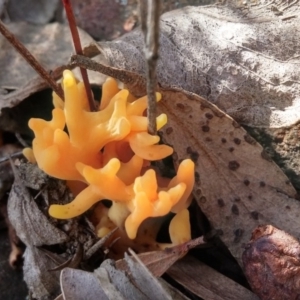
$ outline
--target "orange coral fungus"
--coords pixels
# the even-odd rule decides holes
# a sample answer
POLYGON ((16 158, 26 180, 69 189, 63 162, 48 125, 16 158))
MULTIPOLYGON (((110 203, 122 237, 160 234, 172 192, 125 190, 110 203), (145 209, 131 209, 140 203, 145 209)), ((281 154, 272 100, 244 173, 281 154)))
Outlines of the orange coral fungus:
MULTIPOLYGON (((125 226, 128 237, 134 239, 141 223, 147 218, 163 216, 172 211, 180 214, 173 223, 172 228, 178 226, 178 220, 186 220, 188 215, 186 209, 189 204, 189 199, 194 183, 194 163, 188 159, 181 162, 177 175, 172 179, 167 187, 163 188, 158 186, 155 172, 150 168, 145 172, 144 167, 149 165, 149 161, 159 160, 172 154, 173 149, 166 145, 159 145, 160 136, 152 136, 147 133, 147 119, 143 114, 147 106, 147 97, 133 100, 127 89, 119 90, 117 83, 114 79, 110 78, 104 83, 101 102, 99 111, 89 112, 85 91, 82 83, 77 81, 71 71, 65 70, 63 76, 63 87, 65 95, 64 104, 57 95, 53 95, 54 108, 51 122, 39 119, 31 119, 29 125, 35 134, 32 150, 27 149, 23 152, 33 161, 35 159, 39 167, 48 174, 61 179, 82 181, 88 185, 75 198, 71 203, 64 205, 50 205, 49 212, 52 217, 63 219, 75 217, 83 213, 97 202, 106 199, 113 201, 112 207, 107 210, 107 221, 102 223, 112 222, 117 226, 125 226)), ((157 129, 167 124, 167 116, 163 114, 157 117, 157 129)), ((190 238, 188 225, 185 225, 185 237, 190 238)), ((98 232, 107 232, 108 228, 103 225, 103 230, 98 232)), ((157 92, 157 101, 161 100, 161 95, 157 92)))

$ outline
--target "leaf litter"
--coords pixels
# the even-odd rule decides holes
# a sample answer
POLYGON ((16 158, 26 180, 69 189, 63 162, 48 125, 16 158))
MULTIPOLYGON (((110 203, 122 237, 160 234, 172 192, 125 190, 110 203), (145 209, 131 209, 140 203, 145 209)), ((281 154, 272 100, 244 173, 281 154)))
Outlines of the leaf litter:
MULTIPOLYGON (((273 163, 260 145, 252 138, 230 117, 216 107, 197 95, 177 89, 171 89, 167 87, 178 84, 164 84, 164 78, 159 81, 164 86, 161 90, 164 99, 158 109, 168 113, 169 121, 163 133, 163 140, 174 147, 176 151, 174 157, 175 163, 186 157, 190 157, 195 161, 197 166, 196 174, 197 183, 193 192, 199 205, 223 241, 240 264, 244 244, 250 239, 250 232, 260 224, 273 224, 297 237, 299 203, 294 199, 296 192, 282 171, 273 163)), ((256 95, 261 95, 266 87, 270 93, 278 93, 277 87, 273 89, 271 84, 265 80, 273 77, 260 77, 255 68, 255 75, 250 72, 245 75, 241 68, 237 74, 234 69, 230 69, 237 78, 244 78, 242 82, 231 81, 235 84, 228 89, 226 79, 222 78, 226 72, 208 64, 209 70, 213 69, 211 77, 222 84, 218 86, 216 82, 203 84, 209 90, 203 95, 243 123, 253 126, 281 126, 295 122, 298 117, 288 109, 276 118, 276 109, 266 116, 261 115, 255 118, 255 109, 261 112, 262 103, 253 105, 243 104, 243 100, 249 101, 249 91, 248 80, 253 84, 256 95), (227 100, 234 98, 232 111, 226 109, 219 100, 227 100), (232 91, 241 97, 245 92, 244 97, 236 98, 232 97, 232 91), (241 100, 241 107, 236 108, 237 99, 241 100), (220 95, 213 99, 210 95, 220 95), (241 112, 240 117, 234 114, 241 112)), ((293 65, 289 65, 289 58, 295 59, 297 65, 297 59, 294 52, 291 57, 285 58, 284 64, 290 72, 288 81, 292 80, 291 89, 285 86, 285 82, 280 79, 280 84, 275 85, 283 90, 283 95, 292 95, 291 91, 297 90, 297 83, 294 79, 293 65)), ((143 63, 135 66, 136 60, 128 59, 128 51, 122 51, 114 64, 124 64, 118 67, 143 73, 143 63), (128 66, 127 62, 131 62, 132 66, 128 66)), ((123 40, 100 45, 109 58, 110 52, 117 51, 123 40)), ((193 75, 198 74, 197 69, 187 81, 194 88, 201 86, 202 78, 193 75)), ((284 101, 285 108, 290 106, 297 107, 297 92, 295 92, 291 101, 284 101)), ((213 13, 220 13, 220 8, 213 7, 208 13, 211 20, 213 13)), ((271 24, 276 27, 277 17, 272 20, 262 22, 271 24)), ((184 64, 184 70, 191 70, 192 64, 184 64)), ((264 96, 257 99, 267 100, 268 108, 273 107, 264 96)), ((224 66, 228 63, 220 60, 219 65, 224 66)), ((232 50, 235 54, 236 49, 228 47, 225 51, 232 50)), ((187 55, 183 56, 183 62, 188 61, 187 55)), ((131 37, 138 37, 138 33, 132 33, 131 37)), ((286 23, 293 28, 294 22, 286 23)), ((172 30, 179 35, 178 28, 172 30)), ((170 17, 172 21, 172 17, 179 12, 174 12, 170 17)), ((139 51, 139 38, 137 47, 139 51)), ((237 17, 239 23, 241 17, 237 17)))

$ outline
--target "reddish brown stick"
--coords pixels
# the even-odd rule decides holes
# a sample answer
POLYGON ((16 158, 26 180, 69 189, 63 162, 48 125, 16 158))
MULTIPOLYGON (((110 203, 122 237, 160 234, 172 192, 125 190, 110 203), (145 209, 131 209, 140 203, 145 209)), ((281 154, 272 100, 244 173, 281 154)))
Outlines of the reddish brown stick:
MULTIPOLYGON (((66 13, 69 24, 70 29, 76 53, 76 54, 81 55, 83 55, 82 47, 81 44, 78 31, 76 25, 76 23, 70 0, 62 0, 66 13)), ((91 111, 96 111, 96 108, 91 90, 88 78, 87 70, 83 68, 80 67, 80 69, 87 96, 89 104, 90 110, 91 111)))

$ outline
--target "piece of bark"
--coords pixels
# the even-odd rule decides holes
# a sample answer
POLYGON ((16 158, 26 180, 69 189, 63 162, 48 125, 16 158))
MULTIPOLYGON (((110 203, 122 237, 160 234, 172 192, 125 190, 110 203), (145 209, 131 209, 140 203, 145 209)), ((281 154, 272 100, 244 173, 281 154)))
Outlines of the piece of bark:
POLYGON ((249 290, 245 288, 237 283, 208 266, 190 256, 187 256, 174 264, 166 273, 180 284, 193 293, 202 298, 208 300, 259 300, 259 298, 249 290))
POLYGON ((263 300, 271 299, 274 300, 288 300, 299 299, 300 295, 300 265, 299 261, 300 253, 300 246, 299 241, 285 232, 270 225, 260 226, 253 231, 251 240, 247 245, 243 255, 243 261, 245 274, 251 286, 256 294, 263 300))

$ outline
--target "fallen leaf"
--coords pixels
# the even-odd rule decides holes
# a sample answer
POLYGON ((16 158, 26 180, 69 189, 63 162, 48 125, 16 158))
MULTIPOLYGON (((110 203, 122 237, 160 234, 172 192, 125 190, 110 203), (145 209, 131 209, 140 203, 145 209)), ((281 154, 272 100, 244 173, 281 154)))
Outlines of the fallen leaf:
POLYGON ((61 273, 60 278, 60 282, 63 298, 65 300, 80 300, 84 299, 86 300, 90 299, 91 300, 96 299, 107 300, 112 298, 107 297, 105 293, 102 289, 98 279, 93 273, 88 272, 80 270, 77 270, 69 268, 65 268, 61 273))
MULTIPOLYGON (((168 270, 167 274, 188 290, 202 299, 227 300, 258 300, 258 297, 254 293, 213 269, 191 256, 187 256, 176 263, 168 270)), ((260 282, 263 284, 264 281, 260 282)))
POLYGON ((35 24, 45 24, 49 22, 54 18, 56 11, 58 7, 59 0, 48 1, 46 0, 24 0, 20 1, 16 0, 8 0, 6 7, 6 12, 10 20, 14 22, 26 21, 35 24))
POLYGON ((131 280, 124 271, 116 269, 115 265, 113 260, 107 259, 101 264, 101 268, 103 268, 108 272, 110 280, 116 288, 122 295, 125 299, 136 299, 145 300, 149 299, 148 297, 141 292, 138 286, 135 286, 131 280))
MULTIPOLYGON (((282 16, 277 16, 270 10, 270 6, 262 3, 250 6, 239 6, 236 1, 227 1, 226 5, 213 5, 205 7, 187 7, 166 13, 161 17, 160 50, 157 71, 158 82, 162 87, 166 88, 175 86, 194 93, 206 98, 241 123, 246 125, 258 127, 281 127, 291 125, 300 120, 300 82, 298 73, 300 49, 298 45, 300 34, 298 30, 300 4, 296 1, 290 4, 284 11, 282 16)), ((108 60, 111 66, 145 75, 145 63, 142 32, 138 29, 131 32, 112 42, 102 42, 98 44, 102 53, 108 60)))
POLYGON ((11 190, 8 202, 8 213, 9 219, 16 231, 20 239, 28 246, 37 246, 58 244, 66 241, 68 237, 65 233, 54 226, 42 212, 35 201, 27 188, 22 181, 17 169, 14 171, 15 181, 11 190))
MULTIPOLYGON (((181 258, 191 249, 199 245, 204 243, 203 237, 202 237, 189 241, 181 245, 175 246, 170 248, 166 248, 165 250, 141 253, 137 255, 138 259, 144 264, 155 277, 159 277, 163 275, 175 262, 181 258)), ((128 271, 128 263, 126 259, 116 261, 116 267, 121 270, 128 271)))
POLYGON ((168 113, 168 123, 163 129, 163 141, 174 148, 173 158, 176 164, 189 156, 195 163, 195 184, 193 193, 200 207, 225 244, 240 264, 243 247, 249 240, 253 229, 260 224, 271 224, 285 230, 298 238, 300 221, 298 215, 300 208, 300 202, 292 198, 297 194, 288 179, 280 169, 267 155, 262 147, 235 121, 215 106, 197 95, 177 90, 162 90, 163 98, 158 107, 159 113, 168 113))
MULTIPOLYGON (((84 254, 94 245, 97 240, 93 229, 85 216, 68 220, 57 220, 49 217, 47 212, 50 204, 55 203, 65 203, 70 202, 73 197, 66 187, 64 182, 50 177, 38 168, 36 164, 25 163, 21 163, 14 172, 15 176, 15 181, 12 188, 8 202, 8 211, 9 219, 15 229, 18 236, 26 245, 26 250, 24 256, 24 280, 26 281, 29 291, 39 299, 51 299, 59 293, 59 271, 62 266, 69 265, 73 267, 78 267, 83 262, 86 268, 90 269, 92 262, 84 254), (37 248, 49 245, 45 249, 37 248)), ((92 250, 90 254, 98 255, 98 259, 101 259, 101 252, 95 245, 96 249, 92 250)))
POLYGON ((109 299, 123 300, 123 296, 121 294, 117 289, 112 283, 108 272, 105 268, 100 267, 95 270, 94 271, 95 277, 96 275, 98 279, 102 288, 105 292, 109 299))
POLYGON ((31 293, 33 298, 40 299, 51 300, 60 293, 59 283, 59 272, 48 272, 48 270, 55 267, 55 263, 42 251, 35 247, 27 247, 24 254, 24 266, 23 264, 24 279, 31 293))
POLYGON ((172 299, 170 295, 166 291, 159 282, 148 269, 141 261, 133 251, 129 251, 132 256, 125 254, 125 258, 124 258, 127 263, 130 272, 129 275, 132 279, 136 286, 138 286, 144 295, 147 295, 149 299, 153 299, 162 300, 172 299))
MULTIPOLYGON (((39 62, 45 68, 50 71, 55 69, 62 65, 67 64, 70 55, 73 51, 72 42, 69 26, 57 23, 53 23, 46 25, 35 25, 24 23, 11 23, 7 25, 8 29, 13 33, 20 42, 24 44, 31 53, 39 62)), ((2 50, 0 54, 0 87, 10 91, 19 88, 37 76, 36 73, 4 37, 0 34, 0 45, 2 50)), ((79 30, 81 41, 83 45, 91 43, 93 40, 90 36, 83 31, 79 30)), ((6 103, 1 103, 0 108, 10 106, 6 103)), ((102 78, 100 74, 98 74, 98 78, 102 78)))

